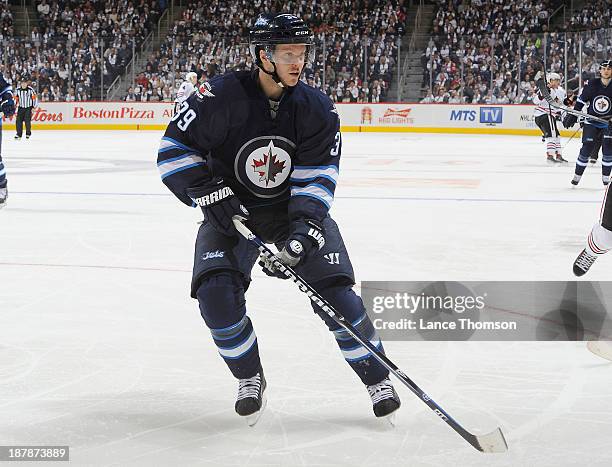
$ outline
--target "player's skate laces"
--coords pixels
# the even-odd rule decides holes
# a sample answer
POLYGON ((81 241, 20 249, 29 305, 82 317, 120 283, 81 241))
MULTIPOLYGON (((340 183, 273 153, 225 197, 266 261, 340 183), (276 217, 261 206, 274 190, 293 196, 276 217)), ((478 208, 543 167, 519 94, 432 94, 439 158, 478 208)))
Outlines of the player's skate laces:
POLYGON ((385 417, 393 413, 400 407, 401 403, 399 398, 391 382, 388 378, 387 378, 376 384, 367 386, 367 389, 372 401, 374 413, 376 417, 385 417))
POLYGON ((254 376, 250 378, 240 379, 237 398, 235 405, 235 410, 238 415, 246 417, 249 426, 253 426, 258 420, 265 407, 266 401, 264 393, 266 386, 266 381, 262 370, 254 376))
POLYGON ((576 259, 573 265, 573 271, 576 276, 581 276, 585 274, 590 268, 593 264, 598 256, 590 254, 586 249, 583 249, 576 259))

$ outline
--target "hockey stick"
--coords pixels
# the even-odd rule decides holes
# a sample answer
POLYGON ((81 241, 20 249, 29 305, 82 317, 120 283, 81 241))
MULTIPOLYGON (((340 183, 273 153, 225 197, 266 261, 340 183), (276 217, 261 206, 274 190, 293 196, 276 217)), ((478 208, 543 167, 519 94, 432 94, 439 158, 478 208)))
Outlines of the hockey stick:
POLYGON ((586 119, 603 123, 610 125, 611 121, 610 120, 598 117, 579 111, 558 103, 553 99, 549 92, 544 79, 540 79, 536 81, 538 89, 542 95, 549 105, 570 114, 582 117, 586 119))
POLYGON ((386 368, 392 373, 457 433, 476 449, 486 453, 498 453, 507 451, 508 447, 501 429, 497 428, 488 434, 477 436, 467 431, 435 402, 391 361, 368 340, 361 336, 359 332, 320 295, 302 278, 291 268, 282 263, 268 247, 235 216, 233 220, 236 228, 241 235, 256 246, 261 254, 273 263, 276 268, 282 272, 297 285, 300 291, 304 293, 335 322, 344 329, 358 342, 363 346, 386 368))
POLYGON ((605 341, 588 341, 587 344, 587 348, 594 354, 602 358, 607 360, 612 361, 612 343, 605 341))
POLYGON ((581 126, 579 126, 573 133, 569 138, 563 145, 561 149, 565 149, 565 148, 572 140, 581 128, 581 126))

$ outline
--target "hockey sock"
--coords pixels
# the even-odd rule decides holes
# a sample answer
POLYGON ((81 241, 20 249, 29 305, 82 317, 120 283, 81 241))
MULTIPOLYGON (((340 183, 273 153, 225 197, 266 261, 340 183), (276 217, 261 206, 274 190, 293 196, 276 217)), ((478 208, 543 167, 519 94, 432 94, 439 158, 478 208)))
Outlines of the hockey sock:
POLYGON ((246 310, 243 285, 237 273, 230 271, 219 271, 203 279, 197 290, 197 296, 202 316, 210 330, 211 334, 221 356, 234 376, 239 379, 249 378, 257 374, 261 366, 256 335, 250 319, 246 315, 246 310))
MULTIPOLYGON (((336 281, 339 279, 334 279, 312 286, 327 300, 356 328, 360 335, 367 339, 384 354, 384 349, 381 341, 365 311, 362 300, 354 291, 351 286, 336 281)), ((369 385, 375 384, 388 376, 388 370, 363 346, 350 336, 347 331, 340 327, 323 313, 318 313, 326 323, 328 328, 332 331, 344 358, 364 384, 369 385)), ((318 308, 317 304, 312 303, 314 309, 318 308)))
POLYGON ((556 147, 555 138, 547 137, 546 139, 545 137, 547 155, 551 156, 555 156, 556 151, 556 147))
POLYGON ((576 161, 575 172, 576 175, 582 176, 588 164, 588 154, 587 154, 582 150, 581 150, 576 161))
POLYGON ((555 137, 554 140, 555 148, 555 152, 561 155, 561 142, 559 137, 555 137))
POLYGON ((597 255, 603 254, 612 249, 612 231, 605 228, 598 223, 594 225, 594 226, 591 232, 588 237, 586 249, 592 254, 597 255))
POLYGON ((611 171, 612 171, 612 154, 604 154, 602 158, 602 178, 607 179, 609 179, 611 171))

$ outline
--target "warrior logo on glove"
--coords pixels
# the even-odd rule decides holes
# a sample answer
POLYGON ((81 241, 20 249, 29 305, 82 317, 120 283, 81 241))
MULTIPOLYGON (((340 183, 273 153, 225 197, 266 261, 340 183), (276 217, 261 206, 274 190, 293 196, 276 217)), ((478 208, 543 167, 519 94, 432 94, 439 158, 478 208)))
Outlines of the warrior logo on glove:
POLYGON ((291 240, 288 245, 288 249, 291 250, 291 253, 296 256, 301 256, 302 253, 304 249, 301 243, 297 240, 291 240))
POLYGON ((200 206, 208 206, 217 203, 223 199, 227 198, 229 196, 234 195, 233 191, 228 187, 224 187, 219 190, 203 196, 199 198, 195 198, 193 201, 200 206))
POLYGON ((321 249, 322 249, 325 244, 325 239, 321 231, 320 232, 320 227, 316 227, 318 228, 310 228, 308 235, 314 239, 317 242, 319 251, 321 249))

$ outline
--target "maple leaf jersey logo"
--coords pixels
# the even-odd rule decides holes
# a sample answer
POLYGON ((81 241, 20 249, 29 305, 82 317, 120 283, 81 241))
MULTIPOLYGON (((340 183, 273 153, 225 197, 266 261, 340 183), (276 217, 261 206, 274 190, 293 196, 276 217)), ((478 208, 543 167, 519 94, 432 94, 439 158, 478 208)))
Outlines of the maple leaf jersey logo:
POLYGON ((253 138, 242 145, 235 159, 235 173, 238 180, 251 192, 255 195, 262 198, 273 198, 284 193, 289 188, 289 177, 292 165, 292 157, 295 153, 295 143, 281 136, 272 135, 253 138))
POLYGON ((255 159, 253 162, 253 170, 260 175, 259 181, 264 182, 266 187, 268 186, 271 181, 274 182, 277 175, 282 172, 285 167, 286 162, 277 159, 277 155, 272 152, 272 148, 269 148, 269 152, 265 154, 263 160, 259 160, 255 159))

